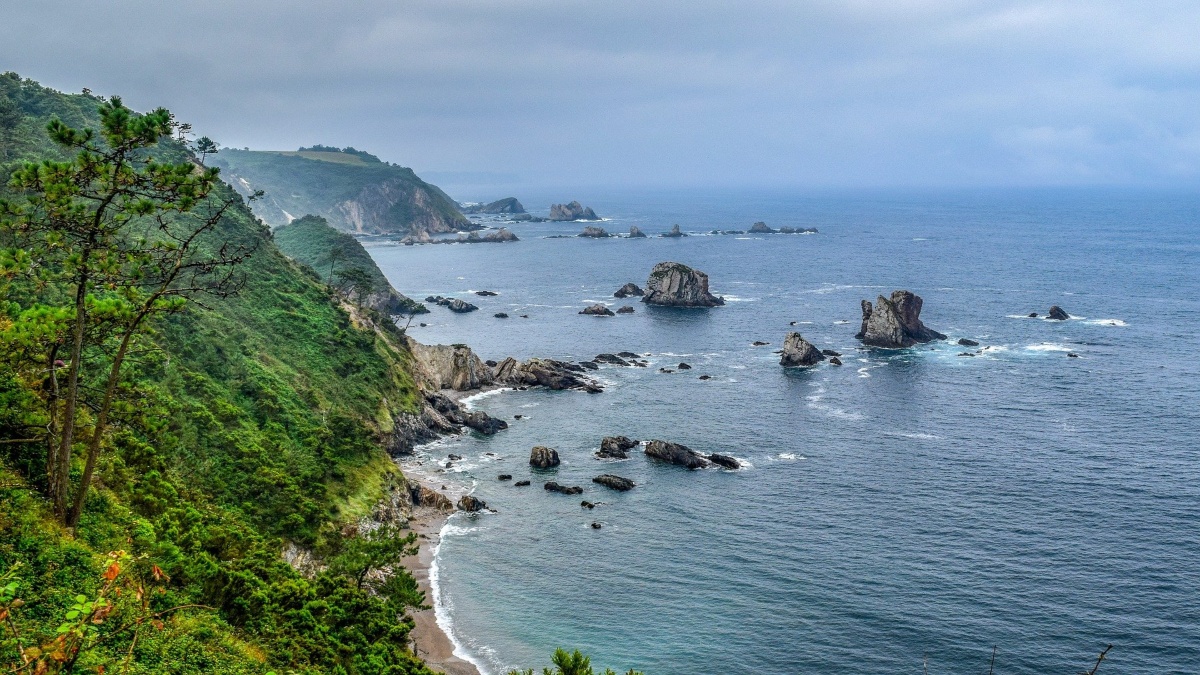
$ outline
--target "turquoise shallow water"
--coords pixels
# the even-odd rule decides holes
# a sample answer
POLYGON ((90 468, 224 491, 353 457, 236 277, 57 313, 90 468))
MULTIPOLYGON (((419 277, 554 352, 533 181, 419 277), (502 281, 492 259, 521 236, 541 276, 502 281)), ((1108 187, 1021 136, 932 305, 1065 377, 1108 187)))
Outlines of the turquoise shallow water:
POLYGON ((466 437, 426 447, 414 469, 433 472, 450 451, 466 457, 441 479, 474 489, 498 514, 453 517, 439 556, 440 588, 457 639, 486 672, 545 664, 556 646, 583 649, 602 665, 651 673, 922 673, 985 672, 995 644, 997 673, 1078 672, 1107 643, 1116 645, 1104 669, 1122 673, 1200 672, 1200 343, 1194 330, 1200 315, 1200 197, 1088 192, 825 194, 610 193, 521 196, 530 208, 577 197, 606 217, 609 230, 744 229, 754 222, 821 229, 818 235, 625 240, 546 239, 582 228, 578 224, 516 224, 517 244, 369 248, 397 289, 416 297, 491 289, 498 297, 471 299, 482 311, 460 316, 437 307, 412 334, 426 343, 468 342, 485 358, 544 356, 576 360, 623 350, 650 354, 651 369, 604 368, 605 393, 506 391, 473 403, 512 426, 494 437, 466 437), (950 342, 902 352, 857 351, 858 300, 908 287, 925 298, 924 321, 954 338, 969 337, 990 348, 972 359, 950 342), (576 315, 588 303, 607 300, 627 280, 643 284, 653 263, 673 259, 703 269, 730 304, 710 310, 652 310, 606 319, 576 315), (635 457, 611 464, 591 457, 604 435, 670 439, 748 461, 745 470, 688 472, 635 457), (789 329, 843 354, 844 366, 785 373, 773 353, 789 329), (558 448, 564 465, 549 474, 533 473, 525 462, 535 443, 558 448), (538 486, 547 479, 585 487, 584 498, 604 503, 591 512, 538 486), (633 478, 639 487, 621 495, 589 482, 606 471, 633 478), (1019 318, 1057 303, 1078 318, 1063 323, 1019 318), (498 482, 499 472, 534 480, 531 489, 498 482), (683 360, 694 370, 660 375, 683 360))

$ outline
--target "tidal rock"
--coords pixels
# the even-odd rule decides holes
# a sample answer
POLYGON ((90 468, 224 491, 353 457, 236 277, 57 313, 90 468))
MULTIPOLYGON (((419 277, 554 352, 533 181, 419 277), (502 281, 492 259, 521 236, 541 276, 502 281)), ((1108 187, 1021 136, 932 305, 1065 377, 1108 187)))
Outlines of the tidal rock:
POLYGON ((581 508, 594 509, 595 505, 594 503, 586 500, 582 500, 580 504, 581 508))
POLYGON ((475 295, 483 297, 492 297, 500 295, 496 292, 488 290, 478 290, 480 291, 475 291, 475 295))
POLYGON ((603 316, 607 316, 609 317, 614 316, 614 312, 607 308, 605 305, 597 303, 582 310, 578 313, 582 315, 603 316))
POLYGON ((640 229, 637 225, 631 227, 627 238, 645 238, 646 236, 640 229))
POLYGON ((697 379, 702 380, 708 380, 712 379, 712 376, 705 374, 707 375, 702 375, 697 379))
POLYGON ((465 236, 461 234, 456 239, 445 239, 435 240, 429 243, 453 244, 458 243, 464 244, 473 243, 499 243, 519 241, 518 237, 505 227, 482 236, 477 232, 471 232, 465 236))
POLYGON ((1070 358, 1079 358, 1078 354, 1072 352, 1068 352, 1067 356, 1070 358))
POLYGON ((705 468, 710 464, 706 459, 686 446, 661 440, 653 440, 648 443, 644 452, 649 457, 673 464, 683 466, 689 469, 705 468))
POLYGON ((678 370, 688 370, 692 369, 692 366, 684 362, 682 362, 677 365, 678 370))
POLYGON ((508 474, 502 474, 498 475, 498 480, 503 481, 507 481, 512 479, 512 475, 508 474))
POLYGON ((593 361, 597 363, 602 363, 621 366, 628 366, 631 364, 616 354, 603 353, 596 356, 593 361))
POLYGON ((760 234, 775 233, 776 231, 768 226, 763 222, 760 221, 753 224, 753 226, 749 229, 749 233, 754 234, 760 234))
POLYGON ((639 445, 639 441, 623 436, 605 437, 601 443, 600 450, 595 453, 596 458, 628 459, 627 451, 639 445))
POLYGON ((603 525, 601 523, 597 522, 592 522, 590 526, 591 526, 592 529, 602 529, 603 525))
POLYGON ((598 370, 599 368, 598 364, 590 361, 580 362, 578 365, 585 369, 590 370, 598 370))
POLYGON ((567 204, 555 204, 551 206, 549 217, 549 221, 599 220, 599 218, 591 208, 584 207, 577 201, 572 201, 567 204))
POLYGON ((470 303, 468 303, 460 299, 453 299, 446 306, 447 308, 456 313, 467 313, 478 310, 478 307, 470 303))
POLYGON ((465 495, 458 501, 458 509, 467 512, 477 512, 486 508, 486 503, 482 500, 470 495, 465 495))
POLYGON ((432 508, 443 511, 448 511, 453 510, 454 506, 452 502, 444 495, 434 490, 424 486, 414 486, 416 489, 409 489, 415 505, 432 508))
POLYGON ((652 270, 647 282, 646 292, 641 301, 652 305, 676 307, 712 307, 726 304, 724 299, 710 293, 708 277, 705 273, 682 264, 673 262, 663 262, 657 264, 652 270))
POLYGON ((675 238, 687 236, 686 234, 682 233, 678 224, 673 225, 671 230, 667 233, 660 234, 660 237, 669 238, 675 238))
POLYGON ((892 293, 890 299, 879 296, 874 307, 869 301, 863 300, 861 304, 863 314, 860 332, 856 335, 865 345, 891 349, 907 348, 919 343, 946 339, 945 335, 926 327, 919 318, 923 303, 920 297, 906 290, 897 290, 892 293))
POLYGON ((638 354, 631 352, 625 351, 621 351, 623 352, 618 352, 617 356, 627 359, 636 359, 638 356, 638 354))
POLYGON ((607 238, 611 236, 603 227, 595 226, 587 226, 576 236, 584 238, 607 238))
POLYGON ((1057 320, 1062 321, 1067 320, 1071 317, 1060 307, 1055 305, 1050 308, 1047 317, 1052 320, 1057 320))
POLYGON ((627 491, 635 488, 635 483, 630 479, 610 474, 604 474, 593 478, 593 482, 618 491, 627 491))
POLYGON ((520 480, 522 481, 517 481, 513 484, 515 488, 516 487, 521 487, 528 486, 532 483, 528 480, 520 480))
POLYGON ((830 360, 830 364, 836 366, 840 366, 842 365, 842 361, 837 357, 831 357, 830 360))
POLYGON ((660 368, 658 372, 660 373, 669 374, 674 372, 674 370, 670 369, 663 367, 665 368, 660 368))
POLYGON ((618 314, 631 314, 635 313, 635 309, 631 306, 622 306, 615 312, 618 314))
POLYGON ((459 455, 452 453, 448 455, 448 459, 454 461, 459 461, 463 459, 463 457, 459 455))
POLYGON ((780 365, 786 367, 806 367, 814 365, 826 358, 817 348, 807 341, 797 332, 790 332, 786 336, 781 358, 780 365))
POLYGON ((507 422, 490 416, 486 413, 481 411, 473 411, 463 414, 463 420, 464 424, 473 430, 485 435, 493 435, 498 432, 508 428, 507 422))
POLYGON ((741 466, 739 461, 732 457, 714 453, 708 456, 709 461, 722 467, 728 469, 739 469, 741 466))
POLYGON ((960 338, 957 342, 958 345, 963 346, 977 346, 981 343, 970 339, 964 338, 960 338))
POLYGON ((644 290, 632 282, 626 284, 616 291, 613 295, 616 298, 624 298, 632 296, 644 296, 644 290))
POLYGON ((560 458, 558 453, 555 449, 542 446, 536 446, 532 448, 529 463, 532 467, 545 469, 559 466, 560 462, 560 458))
POLYGON ((494 318, 498 318, 505 319, 509 318, 509 314, 501 312, 499 313, 494 314, 494 318))
POLYGON ((598 393, 604 391, 596 382, 572 373, 572 369, 583 369, 574 364, 548 359, 531 359, 525 362, 519 362, 509 356, 494 368, 495 382, 514 386, 521 390, 531 386, 540 386, 553 390, 575 389, 591 393, 598 393))
POLYGON ((584 490, 580 487, 576 486, 563 486, 554 481, 549 481, 543 486, 546 491, 554 492, 567 495, 581 494, 584 490))
POLYGON ((1038 318, 1038 313, 1034 312, 1029 314, 1028 313, 1028 318, 1038 318))
POLYGON ((840 357, 841 353, 828 349, 822 349, 821 352, 824 355, 830 357, 840 357))

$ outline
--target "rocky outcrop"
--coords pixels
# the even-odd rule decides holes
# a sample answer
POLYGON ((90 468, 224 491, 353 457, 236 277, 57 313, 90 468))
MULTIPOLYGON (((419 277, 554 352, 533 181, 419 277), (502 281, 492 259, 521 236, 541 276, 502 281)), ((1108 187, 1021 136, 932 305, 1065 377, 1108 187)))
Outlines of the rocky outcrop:
POLYGON ((618 314, 631 314, 635 313, 635 309, 631 306, 622 306, 615 312, 618 314))
POLYGON ((660 234, 659 237, 670 238, 675 238, 687 236, 686 234, 682 233, 679 225, 675 224, 669 232, 660 234))
POLYGON ((460 498, 457 506, 459 510, 466 512, 477 512, 486 509, 486 503, 482 500, 470 495, 465 495, 460 498))
POLYGON ((1064 311, 1061 307, 1055 305, 1050 308, 1047 316, 1049 319, 1063 321, 1070 319, 1070 315, 1064 311))
POLYGON ((614 316, 614 312, 609 309, 603 304, 593 304, 578 313, 582 315, 603 316, 614 316))
POLYGON ((646 236, 641 230, 638 226, 631 226, 627 238, 646 238, 646 236))
POLYGON ((448 511, 453 510, 454 506, 448 497, 423 485, 412 484, 412 500, 415 505, 432 508, 443 511, 448 511))
POLYGON ((945 335, 926 327, 919 318, 923 303, 923 299, 907 290, 898 290, 893 292, 890 298, 879 296, 874 307, 869 301, 863 300, 861 304, 863 316, 860 332, 856 335, 865 345, 892 349, 907 348, 919 343, 946 339, 945 335))
POLYGON ((602 485, 611 489, 624 492, 635 488, 635 483, 630 479, 610 474, 604 474, 593 478, 593 482, 602 485))
POLYGON ((709 283, 707 274, 680 263, 672 262, 663 262, 655 265, 650 274, 642 301, 652 305, 676 307, 712 307, 726 304, 724 299, 709 292, 709 283))
POLYGON ((711 453, 707 458, 712 463, 727 469, 735 470, 741 467, 740 462, 736 459, 732 457, 715 453, 711 453))
POLYGON ((777 232, 768 226, 763 222, 759 221, 759 222, 754 223, 748 232, 752 234, 769 234, 777 232))
POLYGON ((427 296, 426 301, 446 308, 457 313, 466 313, 480 309, 472 304, 456 298, 449 298, 441 296, 427 296))
POLYGON ((626 366, 630 366, 631 364, 623 358, 614 354, 604 353, 596 356, 593 360, 596 363, 602 363, 611 365, 626 366))
POLYGON ((555 449, 542 446, 536 446, 532 448, 529 461, 530 466, 542 469, 557 467, 560 463, 560 458, 558 453, 555 449))
POLYGON ((600 450, 595 453, 596 458, 621 459, 627 459, 629 450, 639 445, 639 441, 623 436, 605 437, 601 443, 600 450))
POLYGON ((495 378, 492 370, 467 345, 424 345, 409 338, 408 345, 426 382, 432 390, 449 389, 457 391, 467 391, 476 389, 492 384, 495 378))
POLYGON ((583 490, 581 487, 575 486, 567 486, 561 485, 554 481, 549 481, 542 486, 547 491, 568 495, 582 494, 583 490))
POLYGON ((980 343, 977 341, 965 338, 960 338, 957 342, 958 345, 963 346, 979 346, 980 343))
POLYGON ((572 201, 567 204, 555 204, 551 206, 549 217, 550 222, 551 221, 601 220, 590 207, 584 207, 577 201, 572 201))
POLYGON ((514 197, 509 197, 485 204, 481 204, 465 205, 461 206, 461 212, 468 214, 524 214, 526 211, 522 204, 514 197))
POLYGON ((634 283, 630 282, 624 285, 613 294, 613 297, 618 298, 624 298, 634 296, 644 296, 644 290, 634 283))
POLYGON ((523 363, 509 357, 499 363, 494 370, 495 382, 516 386, 541 386, 554 390, 574 389, 591 393, 598 393, 604 391, 597 383, 577 374, 584 369, 574 364, 548 359, 531 359, 523 363))
POLYGON ((465 235, 461 234, 456 238, 452 239, 445 239, 431 240, 416 243, 438 243, 442 244, 465 243, 499 243, 519 241, 519 238, 512 232, 506 228, 501 228, 498 230, 481 235, 477 232, 471 232, 465 235))
POLYGON ((603 227, 595 226, 587 226, 576 236, 584 238, 607 238, 611 236, 603 227))
POLYGON ((786 367, 806 367, 814 365, 826 358, 816 347, 807 341, 797 332, 789 332, 786 336, 779 365, 786 367))
POLYGON ((491 435, 508 428, 507 422, 490 416, 486 413, 481 411, 469 411, 461 407, 458 403, 439 393, 426 393, 425 398, 427 405, 456 431, 461 427, 466 427, 486 435, 491 435))
POLYGON ((704 457, 684 445, 660 440, 652 440, 647 445, 644 452, 649 457, 691 469, 705 468, 710 464, 704 457))

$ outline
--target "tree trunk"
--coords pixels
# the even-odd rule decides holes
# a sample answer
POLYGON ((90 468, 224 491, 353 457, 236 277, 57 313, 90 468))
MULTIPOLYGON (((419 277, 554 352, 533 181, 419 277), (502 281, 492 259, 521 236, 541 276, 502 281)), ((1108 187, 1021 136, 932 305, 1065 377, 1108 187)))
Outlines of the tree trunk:
POLYGON ((72 340, 65 405, 62 421, 62 430, 53 469, 49 477, 49 486, 55 515, 65 520, 67 513, 71 448, 74 439, 75 419, 79 389, 79 375, 81 366, 86 316, 86 299, 89 275, 87 266, 91 248, 86 248, 82 253, 75 305, 76 314, 72 340))

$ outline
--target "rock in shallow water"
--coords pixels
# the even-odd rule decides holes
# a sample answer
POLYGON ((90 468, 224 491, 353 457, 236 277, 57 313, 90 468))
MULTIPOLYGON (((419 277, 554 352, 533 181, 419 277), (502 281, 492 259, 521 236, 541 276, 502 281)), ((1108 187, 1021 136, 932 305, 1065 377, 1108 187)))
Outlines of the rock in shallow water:
POLYGON ((555 449, 542 446, 536 446, 532 448, 529 463, 531 466, 544 469, 559 466, 560 462, 560 458, 558 453, 555 449))
POLYGON ((601 316, 605 316, 609 317, 614 316, 614 312, 603 305, 598 303, 581 310, 579 314, 584 315, 601 316))
POLYGON ((477 512, 486 508, 486 503, 482 500, 470 495, 465 495, 458 501, 458 508, 463 511, 468 512, 477 512))
POLYGON ((806 367, 814 365, 819 362, 825 360, 825 356, 817 348, 807 341, 797 332, 790 332, 786 336, 781 358, 780 365, 786 367, 806 367))
POLYGON ((964 346, 978 346, 979 342, 966 338, 962 338, 957 341, 957 345, 964 346))
POLYGON ((862 315, 861 329, 855 337, 868 346, 892 349, 908 348, 916 344, 946 339, 945 335, 926 327, 921 321, 919 317, 923 304, 923 299, 907 290, 897 290, 892 293, 890 299, 879 295, 874 306, 867 300, 861 301, 862 315))
POLYGON ((639 441, 623 436, 605 437, 601 443, 600 450, 595 453, 596 458, 628 459, 627 451, 639 445, 639 441))
POLYGON ((710 293, 708 275, 681 263, 671 262, 662 262, 655 265, 647 281, 646 291, 642 301, 648 304, 662 306, 696 308, 720 306, 725 304, 724 299, 710 293))
POLYGON ((1070 315, 1065 312, 1061 307, 1055 305, 1050 308, 1048 315, 1048 319, 1063 321, 1070 319, 1070 315))
POLYGON ((614 293, 614 298, 624 298, 634 296, 643 296, 644 292, 642 288, 631 282, 623 286, 614 293))
POLYGON ((584 491, 581 487, 575 486, 563 486, 554 481, 549 481, 542 486, 547 491, 568 495, 580 494, 584 491))
POLYGON ((653 440, 648 443, 644 452, 649 457, 691 469, 705 468, 709 464, 707 460, 697 453, 684 445, 660 440, 653 440))
POLYGON ((516 487, 521 487, 528 486, 532 483, 528 480, 520 480, 522 481, 517 481, 513 484, 515 488, 516 487))
POLYGON ((708 456, 708 460, 715 464, 727 469, 737 469, 741 468, 740 462, 734 458, 719 454, 713 453, 708 456))
POLYGON ((635 488, 635 483, 630 479, 610 474, 603 474, 594 478, 593 482, 618 491, 627 491, 635 488))

